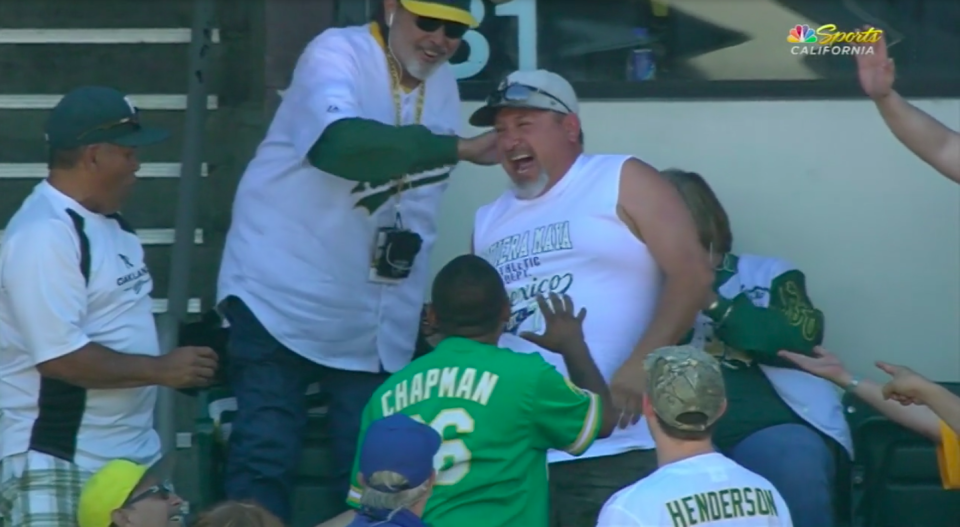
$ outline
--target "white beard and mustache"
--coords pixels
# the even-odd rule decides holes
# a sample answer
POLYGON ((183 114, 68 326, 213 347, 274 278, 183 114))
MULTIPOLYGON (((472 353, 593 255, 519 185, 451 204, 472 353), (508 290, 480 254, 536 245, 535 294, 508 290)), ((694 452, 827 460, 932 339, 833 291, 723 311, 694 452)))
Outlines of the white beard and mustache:
POLYGON ((529 200, 541 196, 549 183, 549 176, 545 170, 541 170, 536 180, 528 182, 518 183, 512 180, 512 190, 516 198, 523 200, 529 200))
MULTIPOLYGON (((390 31, 387 41, 387 46, 391 56, 399 63, 407 74, 421 82, 425 81, 441 66, 448 60, 439 61, 434 64, 425 64, 415 59, 403 59, 395 52, 393 43, 394 33, 390 31)), ((439 50, 435 50, 439 54, 439 50)))

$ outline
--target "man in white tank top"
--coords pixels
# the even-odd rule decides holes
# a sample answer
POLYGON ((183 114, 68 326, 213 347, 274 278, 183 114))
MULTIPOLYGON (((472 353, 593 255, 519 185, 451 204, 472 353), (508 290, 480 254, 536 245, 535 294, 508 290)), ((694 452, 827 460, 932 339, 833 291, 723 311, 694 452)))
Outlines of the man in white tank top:
MULTIPOLYGON (((567 81, 555 73, 541 70, 512 73, 469 120, 475 126, 496 126, 502 164, 514 187, 476 213, 473 249, 497 267, 510 293, 512 316, 500 345, 521 352, 543 351, 517 335, 529 332, 534 343, 544 324, 535 299, 537 294, 568 294, 591 313, 583 329, 595 362, 611 387, 615 405, 622 414, 620 428, 609 438, 598 441, 578 460, 557 451, 549 454, 554 527, 593 525, 601 506, 613 493, 656 468, 652 437, 640 421, 644 386, 643 358, 657 348, 675 343, 691 328, 697 312, 708 304, 712 274, 692 220, 675 190, 651 166, 627 155, 585 155, 575 92, 567 81)), ((564 364, 551 353, 540 353, 567 376, 564 364)))
POLYGON ((659 470, 615 494, 604 506, 596 527, 687 527, 695 525, 750 527, 792 527, 792 520, 787 505, 773 484, 714 450, 712 443, 712 429, 726 409, 724 377, 719 362, 707 353, 693 346, 665 347, 649 355, 645 365, 648 376, 648 391, 643 404, 643 412, 656 443, 659 470))

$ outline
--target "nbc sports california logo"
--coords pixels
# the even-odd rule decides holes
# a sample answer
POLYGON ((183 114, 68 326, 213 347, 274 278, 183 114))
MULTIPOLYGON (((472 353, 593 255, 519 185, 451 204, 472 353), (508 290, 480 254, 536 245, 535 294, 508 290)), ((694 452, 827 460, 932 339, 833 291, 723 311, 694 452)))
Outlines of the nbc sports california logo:
POLYGON ((861 30, 846 32, 839 31, 835 24, 827 24, 815 29, 805 24, 795 26, 788 31, 787 42, 792 44, 791 53, 795 55, 851 55, 872 54, 876 52, 872 45, 880 40, 883 35, 883 31, 873 27, 866 28, 861 30))

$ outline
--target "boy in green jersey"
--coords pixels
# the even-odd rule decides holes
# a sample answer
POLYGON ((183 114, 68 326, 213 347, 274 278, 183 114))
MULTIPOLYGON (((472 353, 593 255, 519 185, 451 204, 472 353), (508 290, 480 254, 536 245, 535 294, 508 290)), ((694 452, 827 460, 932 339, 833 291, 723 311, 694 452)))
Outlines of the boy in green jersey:
MULTIPOLYGON (((610 403, 608 388, 589 354, 581 332, 586 310, 576 313, 570 297, 538 298, 547 325, 544 334, 524 336, 542 347, 562 355, 572 377, 569 381, 537 354, 520 354, 496 346, 510 312, 506 290, 497 271, 481 257, 466 255, 456 258, 441 270, 434 283, 430 318, 446 338, 431 352, 390 377, 370 400, 362 416, 361 438, 370 422, 400 412, 432 426, 444 439, 434 461, 438 478, 422 519, 433 527, 548 527, 549 516, 546 450, 561 449, 578 456, 597 438, 611 434, 618 417, 610 403)), ((357 508, 361 492, 355 466, 348 504, 357 508)))

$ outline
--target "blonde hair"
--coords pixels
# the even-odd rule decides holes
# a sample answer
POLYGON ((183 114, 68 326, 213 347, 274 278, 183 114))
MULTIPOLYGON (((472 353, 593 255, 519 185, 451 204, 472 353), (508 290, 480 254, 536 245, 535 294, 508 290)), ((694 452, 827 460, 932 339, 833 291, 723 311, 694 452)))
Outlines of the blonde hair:
POLYGON ((697 173, 671 168, 660 173, 676 188, 694 219, 702 247, 716 254, 725 254, 732 251, 733 239, 729 218, 718 198, 702 176, 697 173))
POLYGON ((215 506, 207 511, 201 514, 195 527, 286 527, 279 519, 269 512, 256 504, 244 502, 228 501, 215 506))
POLYGON ((368 486, 373 485, 390 489, 400 489, 409 485, 409 481, 402 475, 391 471, 379 471, 365 478, 366 487, 363 491, 360 500, 361 505, 372 508, 394 511, 408 508, 427 497, 431 488, 431 479, 415 488, 393 492, 383 492, 368 486))

